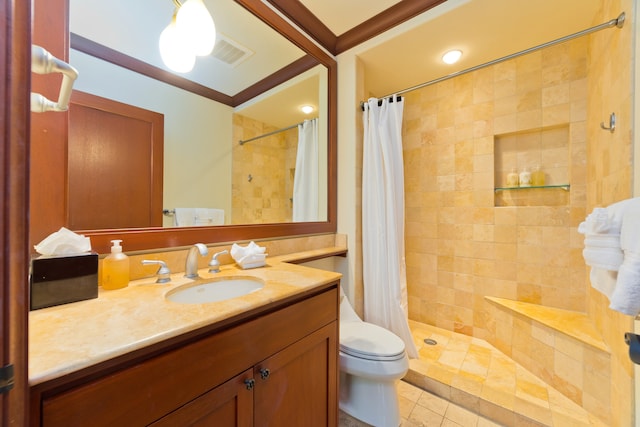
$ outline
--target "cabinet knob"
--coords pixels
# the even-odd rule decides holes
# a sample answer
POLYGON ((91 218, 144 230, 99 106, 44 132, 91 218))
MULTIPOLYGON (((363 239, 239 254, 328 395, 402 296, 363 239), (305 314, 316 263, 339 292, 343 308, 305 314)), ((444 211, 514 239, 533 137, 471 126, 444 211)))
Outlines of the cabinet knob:
POLYGON ((265 380, 269 377, 270 373, 270 370, 267 368, 263 368, 259 370, 261 378, 261 379, 265 380))
POLYGON ((244 383, 246 386, 247 390, 251 390, 253 389, 255 384, 255 381, 252 377, 251 379, 246 379, 244 382, 244 383))

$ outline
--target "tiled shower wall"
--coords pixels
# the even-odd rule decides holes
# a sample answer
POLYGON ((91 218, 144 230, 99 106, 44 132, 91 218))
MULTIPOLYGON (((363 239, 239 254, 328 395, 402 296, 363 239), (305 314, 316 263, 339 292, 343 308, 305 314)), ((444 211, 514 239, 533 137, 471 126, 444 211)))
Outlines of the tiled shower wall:
POLYGON ((231 224, 245 224, 291 222, 292 218, 292 206, 293 182, 296 160, 298 132, 296 128, 281 132, 240 145, 237 141, 249 139, 276 130, 274 127, 244 116, 234 114, 233 123, 232 200, 231 224))
MULTIPOLYGON (((632 197, 633 107, 633 41, 636 24, 634 20, 636 2, 629 0, 605 0, 598 23, 615 18, 623 11, 626 15, 626 20, 623 28, 600 31, 591 35, 588 94, 589 104, 587 121, 590 125, 587 130, 588 145, 587 152, 587 208, 589 213, 594 207, 604 206, 632 197), (609 116, 614 111, 618 118, 616 131, 612 133, 599 129, 600 122, 608 123, 609 116)), ((633 331, 633 318, 610 310, 608 299, 590 287, 587 279, 587 312, 611 350, 611 379, 609 386, 612 419, 610 425, 625 426, 633 425, 634 404, 633 399, 633 366, 628 357, 628 348, 624 341, 624 332, 633 331)))
MULTIPOLYGON (((410 318, 447 329, 487 339, 494 334, 494 326, 484 299, 486 295, 581 311, 586 311, 585 269, 581 254, 582 244, 576 230, 586 211, 586 143, 588 38, 583 37, 439 83, 407 94, 404 121, 404 159, 405 163, 407 276, 410 318), (568 195, 564 189, 517 190, 518 197, 526 199, 540 193, 561 203, 533 205, 496 206, 498 199, 512 196, 496 195, 496 137, 559 127, 567 127, 569 132, 559 133, 568 154, 562 160, 571 186, 568 195)), ((539 146, 523 147, 519 158, 539 158, 539 146)))
MULTIPOLYGON (((632 319, 609 310, 607 299, 589 286, 588 273, 581 255, 583 240, 575 228, 593 208, 631 197, 632 91, 633 2, 629 0, 607 0, 593 25, 605 22, 626 10, 626 23, 623 29, 609 29, 407 94, 404 119, 404 148, 406 204, 406 255, 410 318, 492 341, 496 338, 496 315, 483 298, 487 295, 586 312, 611 350, 611 362, 605 366, 582 359, 584 381, 601 391, 577 396, 584 406, 597 413, 598 402, 588 400, 599 395, 603 398, 601 418, 613 425, 631 425, 633 421, 633 371, 623 339, 624 332, 633 329, 632 319), (495 137, 567 125, 569 194, 550 189, 540 200, 551 198, 552 203, 527 202, 527 192, 548 190, 526 190, 496 195, 493 188, 500 185, 501 173, 496 174, 495 137), (609 113, 616 111, 619 127, 613 134, 600 129, 600 122, 608 122, 609 113), (518 203, 501 203, 501 199, 523 199, 518 203)), ((551 342, 552 354, 565 351, 551 342)), ((555 363, 555 369, 563 369, 562 363, 555 363)))

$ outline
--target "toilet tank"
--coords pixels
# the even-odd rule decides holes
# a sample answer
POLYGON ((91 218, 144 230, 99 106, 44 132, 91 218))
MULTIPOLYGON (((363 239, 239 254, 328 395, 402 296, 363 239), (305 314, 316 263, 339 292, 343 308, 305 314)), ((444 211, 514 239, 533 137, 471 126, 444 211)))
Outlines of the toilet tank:
POLYGON ((361 318, 357 314, 345 294, 344 289, 349 289, 348 272, 348 265, 346 257, 336 257, 334 256, 306 262, 298 264, 300 265, 323 270, 337 272, 342 274, 340 292, 341 292, 340 315, 340 321, 361 321, 361 318))

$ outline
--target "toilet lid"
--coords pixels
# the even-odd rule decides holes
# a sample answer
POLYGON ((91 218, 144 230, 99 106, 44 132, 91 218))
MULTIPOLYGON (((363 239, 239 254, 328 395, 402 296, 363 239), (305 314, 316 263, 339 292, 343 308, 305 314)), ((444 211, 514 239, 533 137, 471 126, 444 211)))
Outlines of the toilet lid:
POLYGON ((362 322, 342 322, 340 325, 340 350, 345 353, 357 357, 370 360, 396 360, 404 356, 405 350, 405 345, 402 339, 391 332, 379 326, 370 323, 362 322))

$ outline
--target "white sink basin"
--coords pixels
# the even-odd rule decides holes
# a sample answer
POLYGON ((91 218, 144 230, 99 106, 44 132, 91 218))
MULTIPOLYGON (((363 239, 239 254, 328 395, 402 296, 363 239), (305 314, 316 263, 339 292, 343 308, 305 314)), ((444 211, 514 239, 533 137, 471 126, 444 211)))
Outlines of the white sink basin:
POLYGON ((264 287, 264 283, 257 279, 249 278, 230 278, 201 283, 197 283, 181 286, 169 292, 166 296, 167 299, 173 302, 189 304, 197 304, 222 301, 242 296, 259 290, 264 287))

